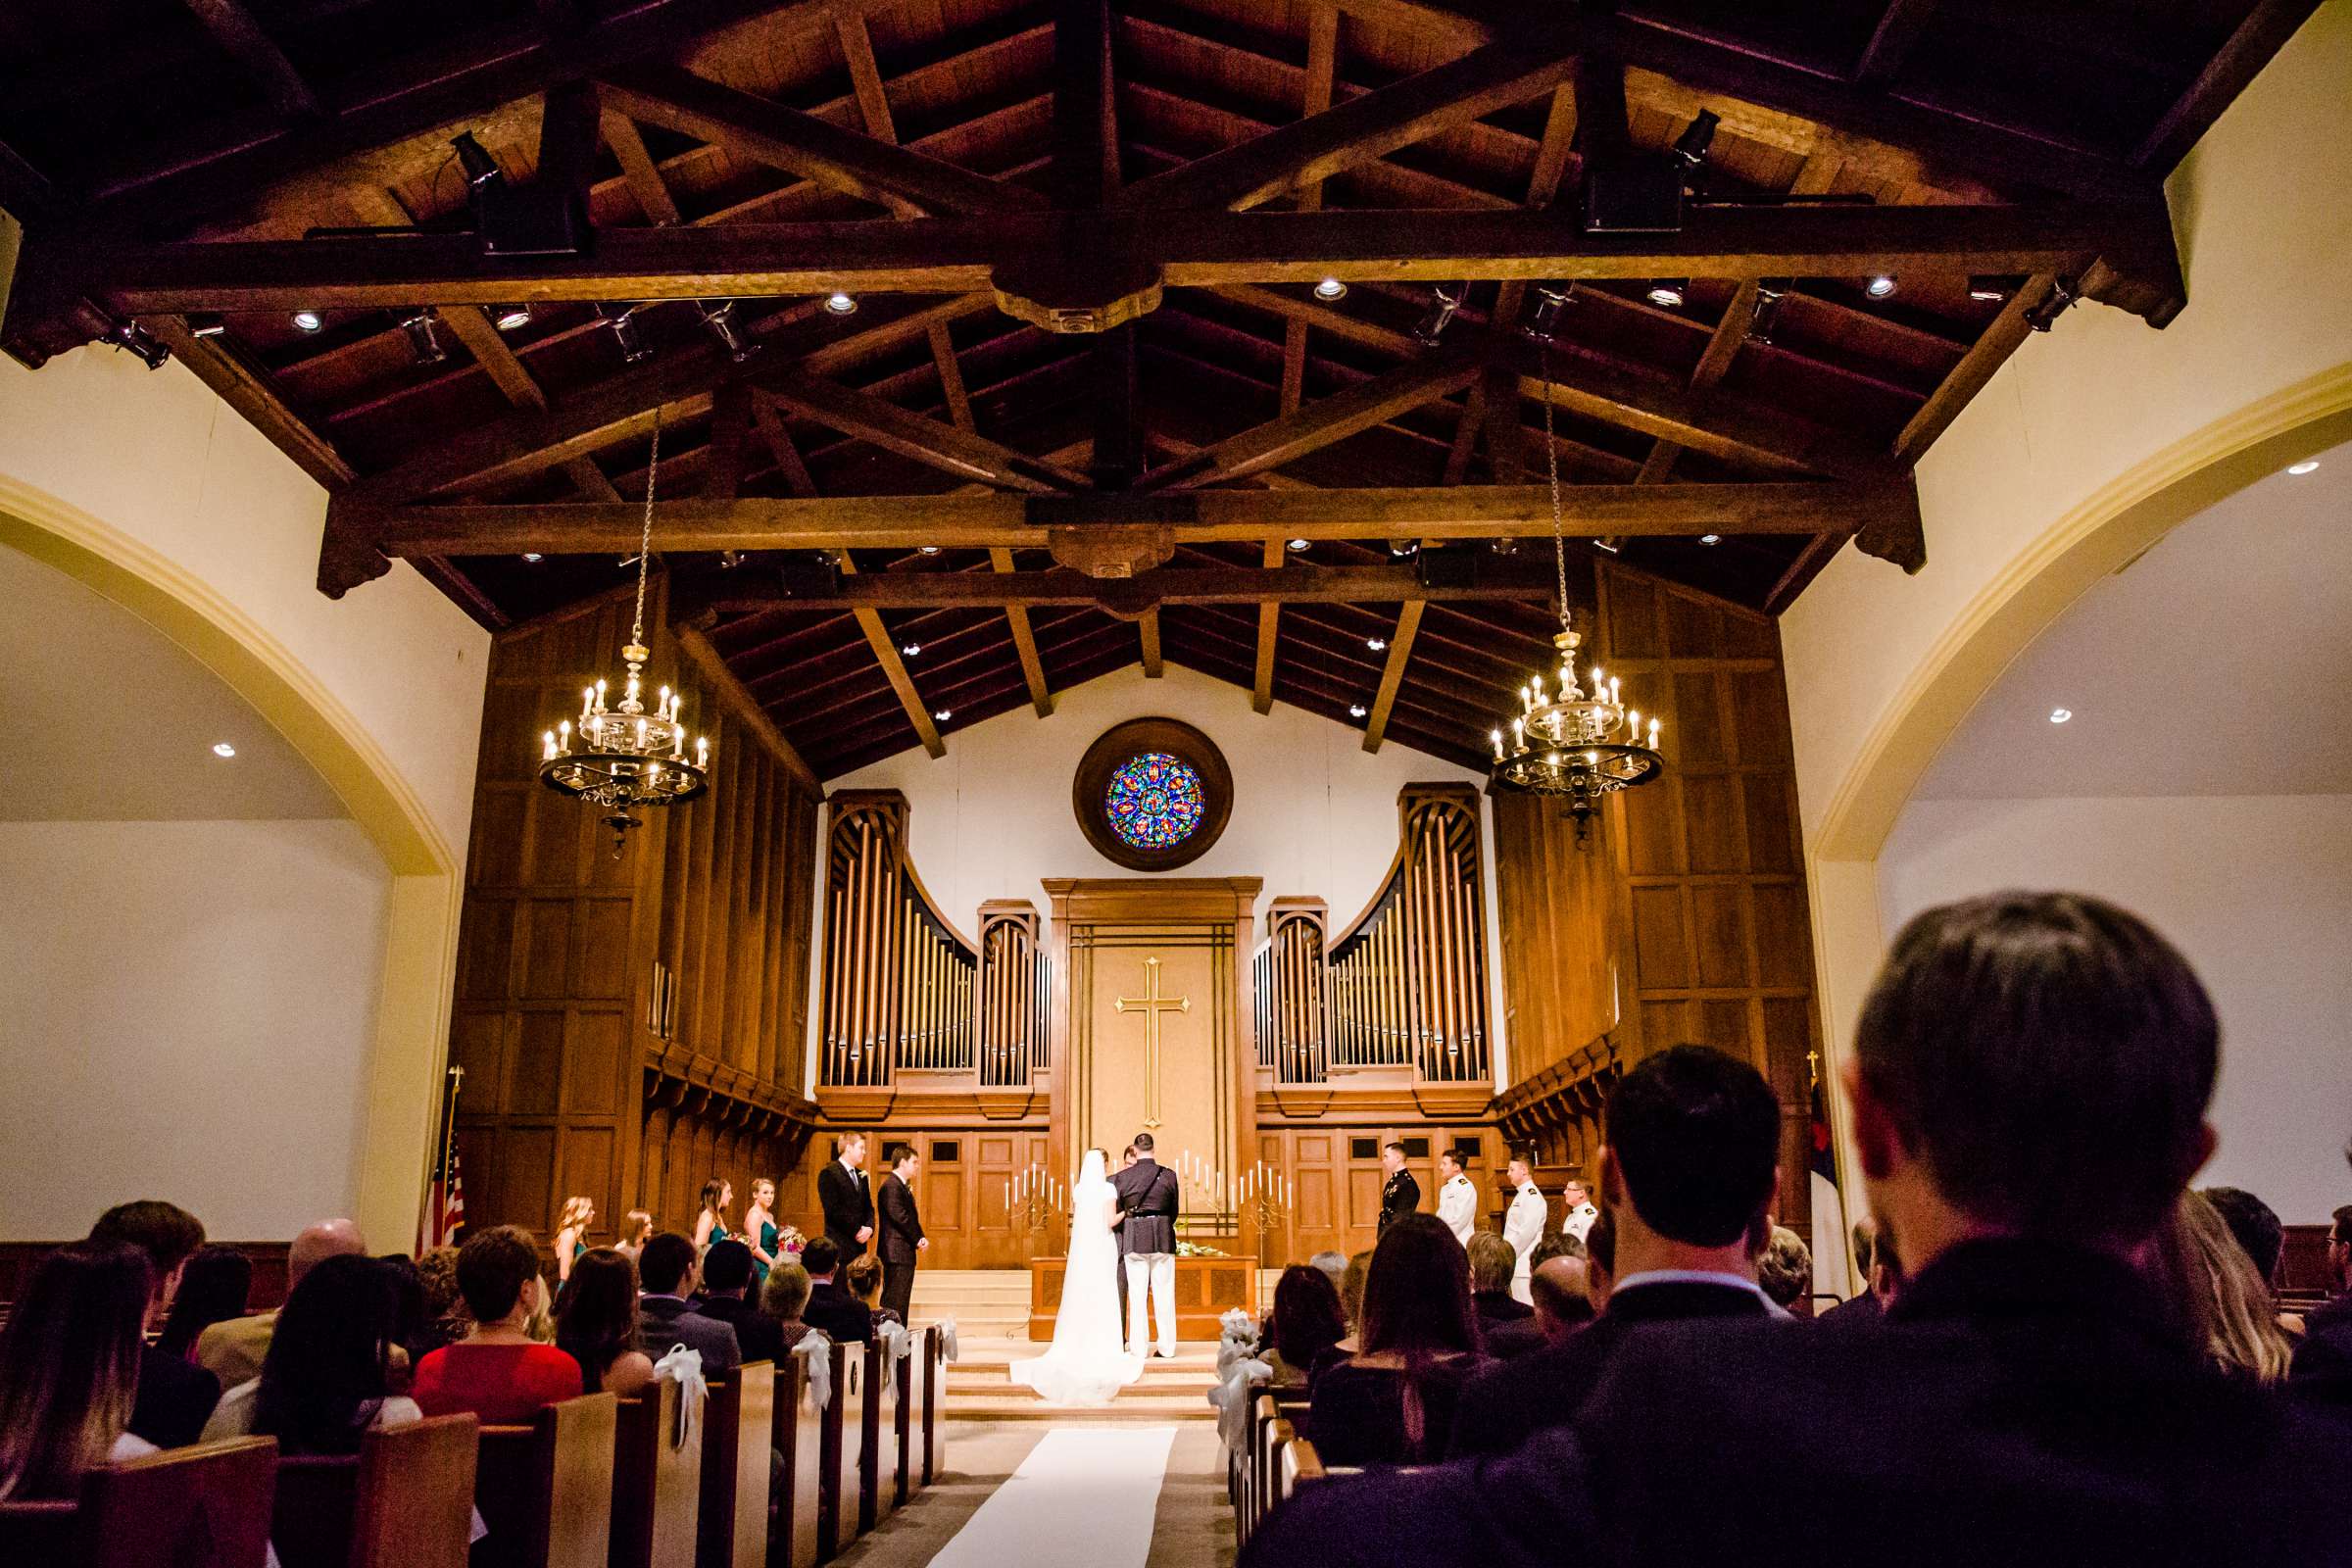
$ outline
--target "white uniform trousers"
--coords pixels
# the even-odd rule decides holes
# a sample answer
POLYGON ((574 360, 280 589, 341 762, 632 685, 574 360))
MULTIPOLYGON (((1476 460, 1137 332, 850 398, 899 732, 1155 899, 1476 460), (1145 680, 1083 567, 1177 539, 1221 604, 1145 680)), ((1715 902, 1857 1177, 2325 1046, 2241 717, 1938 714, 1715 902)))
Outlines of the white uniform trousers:
POLYGON ((1146 1298, 1149 1294, 1152 1316, 1156 1319, 1158 1354, 1171 1358, 1175 1355, 1177 1343, 1174 1295, 1175 1255, 1167 1252, 1135 1252, 1125 1256, 1128 1305, 1127 1350, 1138 1357, 1146 1353, 1148 1333, 1146 1298))

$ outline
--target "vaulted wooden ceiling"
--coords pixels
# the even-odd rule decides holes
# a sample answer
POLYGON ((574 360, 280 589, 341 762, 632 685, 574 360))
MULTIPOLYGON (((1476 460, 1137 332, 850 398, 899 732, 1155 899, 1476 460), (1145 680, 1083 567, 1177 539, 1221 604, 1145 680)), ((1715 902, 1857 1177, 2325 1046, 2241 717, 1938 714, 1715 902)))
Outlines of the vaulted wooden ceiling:
POLYGON ((656 425, 661 447, 655 537, 679 606, 821 777, 920 743, 1131 662, 1177 662, 1438 755, 1475 762, 1487 715, 1549 649, 1548 455, 1557 455, 1572 546, 1767 612, 1785 607, 1847 539, 1908 570, 1925 559, 1910 467, 2013 350, 2079 297, 2163 323, 2185 303, 2161 179, 2309 12, 2314 0, 2028 5, 2006 0, 1820 0, 1802 7, 1393 0, 84 0, 0 11, 0 203, 27 225, 4 343, 28 364, 93 338, 183 360, 333 492, 320 586, 340 595, 406 557, 486 624, 504 625, 613 588, 635 549, 656 425), (586 219, 572 242, 491 253, 491 202, 586 219), (1680 216, 1628 231, 1592 215, 1671 166, 1680 216), (498 166, 479 197, 452 140, 465 131, 498 166), (1694 168, 1665 161, 1701 116, 1715 128, 1694 168), (1419 334, 1438 289, 1459 301, 1442 331, 1419 334), (727 300, 740 356, 704 319, 727 300))

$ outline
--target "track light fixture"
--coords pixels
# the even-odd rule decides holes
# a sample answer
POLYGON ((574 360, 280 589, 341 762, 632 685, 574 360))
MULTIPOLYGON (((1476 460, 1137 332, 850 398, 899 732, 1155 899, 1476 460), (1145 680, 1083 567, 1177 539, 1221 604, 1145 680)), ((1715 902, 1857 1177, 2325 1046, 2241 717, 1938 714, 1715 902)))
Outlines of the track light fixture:
POLYGON ((719 552, 719 564, 722 569, 734 569, 743 565, 747 558, 743 551, 735 549, 727 549, 719 552))
POLYGON ((1414 556, 1419 550, 1418 540, 1407 538, 1393 538, 1388 541, 1389 551, 1393 558, 1402 559, 1414 556))
POLYGON ((1435 347, 1461 305, 1468 286, 1466 282, 1432 285, 1430 304, 1413 329, 1414 337, 1425 346, 1435 347))
POLYGON ((430 306, 420 308, 402 320, 401 326, 417 364, 427 366, 447 361, 448 353, 437 337, 435 311, 430 306))
POLYGON ((743 332, 737 314, 737 301, 729 300, 697 302, 704 325, 713 338, 724 347, 733 361, 741 363, 748 360, 758 349, 743 332))
POLYGON ((1969 278, 1968 289, 1969 299, 1980 302, 1994 303, 2005 301, 2023 282, 2022 278, 2012 275, 1974 274, 1969 278))
POLYGON ((185 319, 190 335, 199 338, 209 338, 223 335, 225 331, 225 322, 223 318, 217 314, 200 313, 188 315, 185 319))
POLYGON ((504 183, 505 176, 501 167, 470 131, 465 131, 452 138, 452 145, 471 191, 477 193, 486 187, 504 183))
POLYGON ((1524 330, 1528 336, 1544 343, 1554 339, 1559 321, 1573 295, 1573 283, 1556 286, 1538 284, 1536 290, 1538 302, 1533 318, 1524 330))
POLYGON ((1748 334, 1751 341, 1760 344, 1771 344, 1782 301, 1792 280, 1785 278, 1759 279, 1748 334))
POLYGON ((1691 121, 1673 144, 1671 155, 1687 171, 1695 171, 1704 163, 1713 136, 1721 118, 1711 110, 1701 110, 1691 121))
POLYGON ((2054 279, 2048 296, 2023 313, 2026 324, 2035 332, 2049 332, 2059 317, 2079 299, 2080 279, 2061 275, 2054 279))
POLYGON ((319 312, 310 309, 299 309, 292 313, 290 319, 296 329, 306 333, 315 333, 322 328, 323 318, 319 312))
POLYGON ((1660 278, 1652 281, 1646 292, 1646 298, 1653 304, 1666 309, 1678 309, 1684 306, 1689 279, 1683 278, 1660 278))
POLYGON ((513 332, 528 324, 532 318, 531 307, 526 303, 516 303, 493 308, 491 315, 495 325, 502 332, 513 332))
POLYGON ((1493 554, 1504 557, 1516 556, 1520 551, 1520 541, 1514 537, 1504 536, 1495 538, 1490 541, 1490 549, 1493 554))
POLYGON ((645 340, 642 324, 637 316, 640 306, 632 303, 600 302, 597 307, 599 315, 610 327, 625 363, 639 363, 651 357, 654 351, 645 340))
POLYGON ((170 349, 135 321, 125 319, 113 327, 107 339, 117 349, 133 354, 152 370, 159 368, 172 358, 170 349))

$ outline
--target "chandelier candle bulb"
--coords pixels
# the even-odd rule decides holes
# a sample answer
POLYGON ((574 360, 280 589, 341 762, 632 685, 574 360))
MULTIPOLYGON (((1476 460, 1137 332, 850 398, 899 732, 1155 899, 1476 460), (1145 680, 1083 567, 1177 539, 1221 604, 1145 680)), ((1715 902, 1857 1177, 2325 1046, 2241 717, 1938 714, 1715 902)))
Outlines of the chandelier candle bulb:
POLYGON ((544 733, 544 742, 543 760, 552 760, 558 756, 555 732, 551 730, 544 733))
POLYGON ((1654 717, 1649 721, 1647 745, 1654 752, 1658 743, 1660 731, 1659 721, 1654 717))

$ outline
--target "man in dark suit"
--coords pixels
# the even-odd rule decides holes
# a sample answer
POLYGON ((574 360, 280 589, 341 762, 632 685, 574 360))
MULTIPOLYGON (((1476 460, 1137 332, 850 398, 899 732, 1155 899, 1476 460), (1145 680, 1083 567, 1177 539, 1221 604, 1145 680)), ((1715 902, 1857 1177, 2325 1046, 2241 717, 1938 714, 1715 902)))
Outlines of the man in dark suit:
MULTIPOLYGON (((127 1431, 161 1448, 177 1447, 195 1444, 224 1391, 214 1373, 158 1350, 152 1344, 141 1341, 137 1388, 127 1431)), ((150 1265, 151 1303, 160 1303, 170 1298, 185 1262, 207 1240, 203 1225, 193 1215, 172 1203, 152 1200, 121 1204, 103 1214, 90 1232, 90 1239, 133 1247, 146 1254, 150 1265)))
POLYGON ((705 1317, 726 1325, 735 1332, 742 1362, 781 1362, 786 1352, 781 1324, 749 1298, 754 1276, 752 1250, 742 1242, 731 1238, 713 1244, 706 1252, 702 1266, 703 1294, 697 1311, 705 1317))
POLYGON ((824 1234, 836 1244, 843 1263, 862 1255, 874 1234, 876 1213, 864 1167, 868 1143, 863 1133, 851 1132, 838 1141, 837 1156, 817 1174, 816 1186, 823 1217, 824 1234))
POLYGON ((1118 1205, 1118 1247, 1127 1283, 1129 1354, 1146 1354, 1147 1328, 1146 1293, 1157 1330, 1156 1354, 1171 1359, 1177 1350, 1174 1289, 1176 1240, 1173 1226, 1181 1206, 1180 1184, 1175 1172, 1155 1163, 1152 1134, 1140 1132, 1132 1141, 1138 1159, 1112 1179, 1118 1205))
POLYGON ((1927 911, 1901 933, 1863 1009, 1844 1082, 1871 1206, 1900 1243, 1908 1278, 1877 1329, 1848 1335, 1771 1321, 1655 1326, 1627 1341, 1573 1426, 1542 1433, 1514 1455, 1317 1488, 1283 1507, 1250 1543, 1242 1564, 1412 1562, 1441 1554, 1494 1568, 1570 1561, 1790 1568, 1823 1560, 1819 1532, 1758 1528, 1789 1502, 1858 1533, 1850 1557, 1927 1564, 2197 1563, 2203 1568, 2345 1561, 2341 1499, 2352 1493, 2352 1449, 2339 1426, 2209 1367, 2132 1258, 2165 1226, 2215 1137, 2204 1117, 2219 1067, 2219 1026, 2210 1000, 2181 956, 2132 915, 2085 896, 2005 894, 1927 911))
POLYGON ((838 1344, 867 1344, 873 1339, 873 1318, 869 1309, 836 1280, 843 1261, 839 1248, 828 1237, 811 1240, 802 1253, 802 1263, 811 1279, 810 1297, 803 1312, 803 1322, 821 1331, 838 1344))
POLYGON ((919 1173, 920 1157, 912 1144, 900 1144, 888 1156, 892 1166, 881 1182, 878 1200, 879 1235, 878 1252, 884 1268, 883 1308, 896 1312, 902 1323, 910 1323, 911 1292, 920 1252, 928 1249, 912 1185, 919 1173))
POLYGON ((1401 1142, 1389 1142, 1382 1147, 1383 1167, 1387 1173, 1376 1235, 1382 1235, 1402 1215, 1417 1211, 1420 1203, 1420 1190, 1416 1180, 1405 1167, 1405 1152, 1401 1142))
POLYGON ((1694 1317, 1764 1317, 1769 1306, 1756 1282, 1749 1237, 1760 1229, 1775 1187, 1780 1122, 1779 1099, 1755 1068, 1707 1047, 1679 1046, 1644 1059, 1619 1081, 1609 1100, 1604 1122, 1610 1136, 1600 1157, 1601 1188, 1615 1225, 1615 1282, 1599 1320, 1558 1344, 1529 1352, 1476 1378, 1464 1389, 1454 1427, 1454 1454, 1511 1452, 1540 1428, 1567 1424, 1599 1380, 1612 1353, 1639 1325, 1694 1317))
POLYGON ((698 1271, 692 1241, 675 1233, 662 1233, 648 1240, 637 1258, 641 1289, 638 1348, 657 1362, 675 1346, 682 1345, 701 1353, 705 1373, 726 1372, 740 1365, 745 1357, 733 1327, 697 1311, 688 1298, 695 1287, 698 1271))

